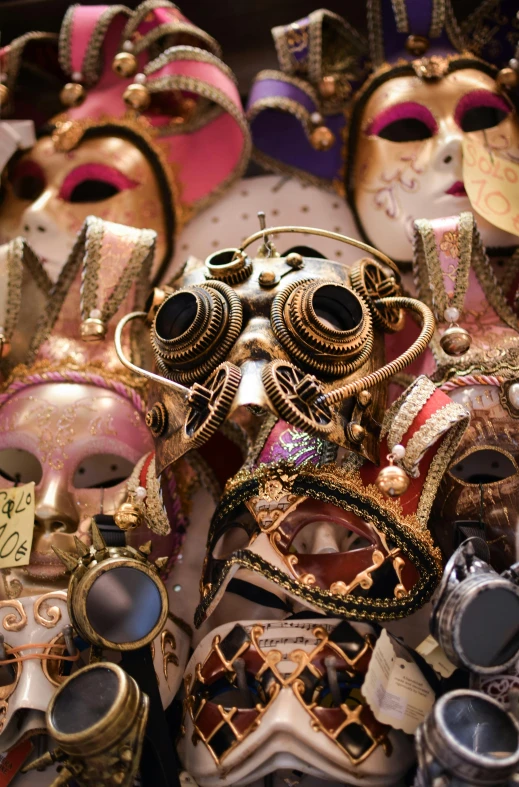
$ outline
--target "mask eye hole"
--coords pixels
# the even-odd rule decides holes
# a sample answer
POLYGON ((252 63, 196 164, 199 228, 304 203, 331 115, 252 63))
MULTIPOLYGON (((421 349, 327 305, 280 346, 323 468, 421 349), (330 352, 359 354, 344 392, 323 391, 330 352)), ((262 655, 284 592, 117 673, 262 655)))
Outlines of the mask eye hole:
POLYGON ((33 481, 36 485, 40 483, 43 473, 41 463, 35 455, 26 450, 17 448, 5 448, 0 450, 0 477, 13 483, 25 484, 33 481))
POLYGON ((510 114, 511 110, 509 106, 503 98, 488 91, 474 91, 462 97, 456 108, 455 119, 459 127, 466 133, 478 131, 497 126, 500 123, 510 114))
POLYGON ((80 462, 76 468, 73 479, 73 484, 76 489, 101 488, 108 488, 116 486, 128 478, 134 467, 134 463, 119 455, 106 453, 107 454, 97 454, 86 457, 80 462))
POLYGON ((342 524, 331 522, 314 521, 306 524, 296 534, 291 544, 290 551, 299 554, 313 554, 344 553, 371 546, 372 542, 364 535, 362 535, 342 524))
POLYGON ((93 203, 103 201, 110 198, 123 191, 136 187, 138 184, 116 169, 101 164, 93 163, 80 166, 71 171, 66 177, 60 189, 59 197, 70 203, 93 203))
POLYGON ((437 124, 430 110, 420 104, 413 102, 404 102, 387 108, 381 112, 370 124, 367 130, 367 134, 377 136, 392 142, 401 143, 424 140, 432 137, 437 131, 437 124))
POLYGON ((19 199, 29 201, 33 201, 37 199, 44 190, 46 183, 44 174, 42 169, 36 162, 29 160, 22 160, 16 164, 10 178, 14 194, 19 199))
POLYGON ((513 459, 501 451, 490 448, 474 451, 457 461, 450 469, 450 475, 465 483, 478 485, 491 483, 503 480, 517 474, 517 467, 513 459))

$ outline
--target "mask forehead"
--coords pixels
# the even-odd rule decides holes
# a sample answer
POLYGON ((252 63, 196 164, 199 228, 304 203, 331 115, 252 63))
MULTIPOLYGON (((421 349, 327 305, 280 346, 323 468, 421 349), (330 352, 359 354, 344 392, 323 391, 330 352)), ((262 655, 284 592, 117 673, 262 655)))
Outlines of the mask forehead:
POLYGON ((165 252, 165 220, 161 204, 161 197, 155 175, 145 155, 129 141, 120 137, 99 136, 94 139, 85 139, 74 149, 68 152, 57 151, 51 137, 44 137, 11 167, 7 183, 7 193, 0 210, 0 242, 4 243, 22 234, 39 256, 52 279, 56 280, 63 264, 72 249, 76 236, 87 216, 93 213, 101 218, 130 226, 153 229, 158 234, 155 266, 159 265, 165 252), (79 190, 88 188, 82 195, 79 190))
MULTIPOLYGON (((376 88, 364 107, 356 129, 351 129, 350 136, 355 135, 355 153, 349 178, 355 210, 365 233, 371 242, 398 260, 409 261, 412 256, 413 220, 424 217, 434 219, 472 209, 463 184, 462 141, 471 138, 491 149, 499 156, 517 162, 519 155, 519 126, 515 111, 499 90, 493 78, 480 70, 467 68, 455 71, 435 81, 422 80, 413 75, 391 78, 376 88), (496 112, 495 120, 480 119, 479 131, 471 131, 466 119, 470 113, 484 112, 489 102, 496 112)), ((493 247, 517 244, 517 238, 495 228, 478 215, 478 223, 485 243, 493 247)))
POLYGON ((0 421, 2 425, 1 446, 23 447, 32 450, 41 462, 59 470, 65 459, 77 460, 88 454, 110 449, 122 449, 131 461, 136 461, 151 445, 151 440, 142 415, 126 400, 117 393, 85 384, 51 383, 31 387, 12 396, 0 410, 0 421))

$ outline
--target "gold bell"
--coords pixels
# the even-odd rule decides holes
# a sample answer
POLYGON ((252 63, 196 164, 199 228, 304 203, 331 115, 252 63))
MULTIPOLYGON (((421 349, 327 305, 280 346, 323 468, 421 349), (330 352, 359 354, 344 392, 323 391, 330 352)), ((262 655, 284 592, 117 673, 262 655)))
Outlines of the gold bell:
POLYGON ((499 86, 505 88, 515 88, 519 81, 519 76, 517 72, 513 69, 509 67, 505 67, 500 70, 497 75, 496 80, 499 86))
POLYGON ((86 342, 91 342, 103 340, 106 333, 106 325, 98 316, 90 316, 80 324, 80 331, 81 339, 86 342))
POLYGON ((336 92, 336 81, 334 76, 329 75, 323 77, 320 82, 318 88, 320 95, 324 98, 330 98, 334 96, 336 92))
POLYGON ((150 95, 148 90, 143 84, 133 83, 127 87, 123 95, 123 99, 127 106, 137 111, 145 111, 148 107, 150 103, 150 95))
POLYGON ((410 481, 406 473, 401 467, 394 465, 394 459, 402 459, 405 455, 405 450, 404 446, 400 444, 396 444, 393 448, 391 453, 387 457, 389 465, 382 469, 379 473, 376 480, 376 484, 380 491, 387 495, 394 497, 399 496, 407 491, 410 481))
POLYGON ((135 55, 129 52, 120 52, 115 57, 112 63, 112 70, 122 78, 128 78, 133 76, 136 74, 138 65, 135 55))
POLYGON ((141 509, 135 503, 134 495, 130 493, 129 499, 121 505, 114 515, 114 519, 116 524, 120 529, 125 530, 133 529, 139 526, 143 523, 143 518, 141 509))
POLYGON ((457 325, 453 325, 446 330, 440 340, 440 345, 442 349, 447 355, 454 356, 460 356, 466 353, 469 349, 471 345, 472 339, 469 333, 463 328, 457 325))
POLYGON ((429 47, 429 41, 427 37, 418 35, 409 35, 406 41, 405 45, 408 52, 413 55, 420 57, 425 54, 429 47))
POLYGON ((8 87, 4 84, 0 84, 0 107, 4 107, 8 103, 9 97, 9 91, 8 87))
POLYGON ((65 84, 60 93, 60 99, 63 104, 68 107, 76 107, 82 104, 86 96, 85 88, 80 84, 75 82, 72 82, 65 84))
POLYGON ((2 333, 0 333, 0 359, 6 357, 9 353, 11 349, 11 345, 9 341, 6 336, 2 333))
POLYGON ((379 473, 376 480, 376 485, 382 493, 391 497, 399 496, 406 492, 409 486, 409 478, 403 469, 393 464, 393 460, 390 458, 390 464, 382 469, 379 473))
POLYGON ((326 151, 330 149, 335 142, 335 135, 330 129, 325 126, 319 126, 313 130, 310 136, 310 141, 315 150, 322 151, 326 151))

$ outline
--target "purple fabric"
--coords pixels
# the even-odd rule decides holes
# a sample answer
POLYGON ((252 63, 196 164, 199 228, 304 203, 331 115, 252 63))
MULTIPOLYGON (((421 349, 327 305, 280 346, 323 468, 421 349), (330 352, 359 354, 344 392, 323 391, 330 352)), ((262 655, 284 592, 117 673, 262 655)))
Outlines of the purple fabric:
MULTIPOLYGON (((408 35, 417 35, 429 38, 433 8, 433 0, 405 0, 409 31, 405 33, 398 33, 391 0, 380 0, 382 12, 383 45, 386 61, 391 63, 401 58, 411 61, 416 57, 409 53, 405 46, 408 35)), ((439 36, 431 41, 433 46, 426 52, 426 56, 451 54, 456 51, 449 39, 444 28, 439 36)))
POLYGON ((316 151, 310 143, 298 119, 290 113, 272 109, 262 111, 252 122, 251 129, 255 146, 261 151, 284 164, 309 173, 320 178, 324 178, 330 181, 340 177, 342 162, 342 131, 345 125, 345 117, 341 114, 326 117, 324 123, 336 134, 336 141, 333 147, 327 151, 316 151))
POLYGON ((299 48, 292 46, 288 42, 288 48, 292 57, 300 64, 305 62, 309 55, 309 36, 308 34, 310 21, 309 17, 305 17, 292 24, 285 27, 285 38, 288 32, 288 37, 294 40, 294 36, 301 35, 300 44, 303 43, 304 38, 306 38, 306 45, 299 48))
POLYGON ((310 113, 316 111, 316 106, 307 93, 293 85, 282 80, 270 79, 262 79, 256 81, 251 90, 248 105, 249 109, 257 101, 264 98, 280 97, 296 101, 300 104, 310 113))

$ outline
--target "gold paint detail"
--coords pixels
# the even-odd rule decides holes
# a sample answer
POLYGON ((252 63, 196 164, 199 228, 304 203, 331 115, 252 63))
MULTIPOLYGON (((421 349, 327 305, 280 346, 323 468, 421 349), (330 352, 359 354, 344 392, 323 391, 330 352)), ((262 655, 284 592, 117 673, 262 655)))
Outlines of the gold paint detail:
POLYGON ((57 605, 47 606, 49 601, 53 600, 63 600, 66 604, 67 600, 67 595, 66 591, 54 591, 45 594, 37 598, 34 603, 33 612, 35 621, 46 628, 54 628, 61 619, 62 615, 61 609, 57 605))
POLYGON ((26 612, 21 602, 17 600, 5 600, 0 602, 0 610, 7 609, 12 609, 14 611, 4 616, 2 622, 3 630, 16 632, 20 631, 26 626, 28 621, 26 612))

